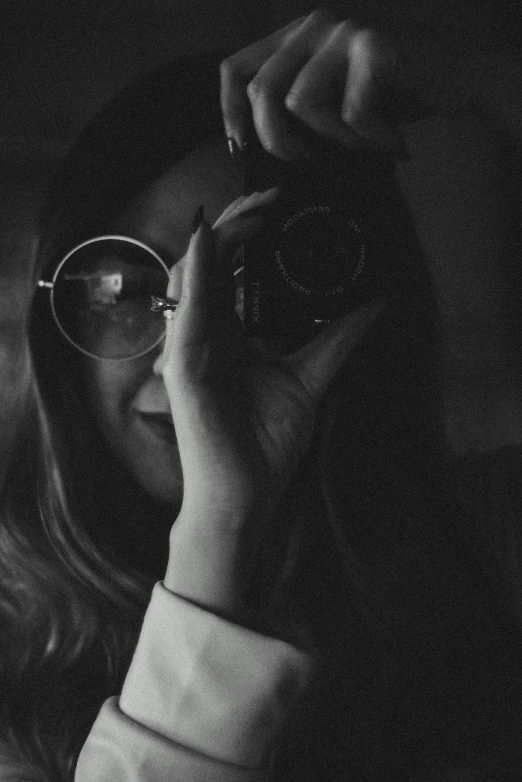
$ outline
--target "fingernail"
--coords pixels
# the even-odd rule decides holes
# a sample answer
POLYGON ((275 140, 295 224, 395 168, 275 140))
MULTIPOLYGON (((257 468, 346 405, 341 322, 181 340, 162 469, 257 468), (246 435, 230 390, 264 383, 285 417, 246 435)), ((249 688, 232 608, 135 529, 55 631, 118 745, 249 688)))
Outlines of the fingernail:
POLYGON ((266 213, 266 208, 275 202, 278 198, 280 194, 280 187, 275 186, 263 191, 255 191, 251 195, 252 197, 257 195, 256 202, 250 207, 239 213, 238 218, 249 218, 254 215, 266 213))
POLYGON ((191 238, 195 234, 203 221, 204 217, 204 206, 202 203, 198 208, 193 219, 191 226, 191 238))
POLYGON ((236 140, 232 137, 228 137, 227 140, 228 149, 231 157, 236 166, 241 169, 243 168, 243 156, 240 148, 236 140))

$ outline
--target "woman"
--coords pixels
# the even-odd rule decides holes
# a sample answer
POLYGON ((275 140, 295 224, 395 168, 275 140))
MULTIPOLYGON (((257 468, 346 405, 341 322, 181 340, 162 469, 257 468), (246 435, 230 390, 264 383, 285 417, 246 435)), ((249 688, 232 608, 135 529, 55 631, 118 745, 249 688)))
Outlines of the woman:
MULTIPOLYGON (((5 624, 3 735, 6 748, 6 778, 73 778, 76 756, 87 738, 76 779, 259 779, 432 778, 458 770, 507 774, 516 762, 516 721, 509 709, 518 700, 517 627, 503 582, 492 565, 488 570, 465 536, 447 522, 447 499, 438 484, 444 475, 425 380, 430 377, 430 331, 419 317, 431 300, 419 268, 364 345, 345 363, 349 353, 379 312, 379 304, 346 317, 323 332, 316 347, 284 360, 249 354, 238 333, 226 287, 213 308, 205 289, 215 251, 219 267, 259 225, 259 216, 239 216, 276 198, 274 192, 235 205, 217 228, 218 250, 207 225, 199 225, 184 256, 194 208, 204 201, 211 222, 238 193, 237 174, 216 137, 220 121, 215 60, 198 58, 159 73, 113 103, 77 144, 54 187, 45 218, 36 279, 49 283, 60 260, 74 247, 100 234, 119 234, 143 242, 174 268, 166 295, 181 304, 166 324, 166 340, 140 356, 116 364, 86 356, 61 336, 44 287, 34 295, 30 327, 31 362, 35 372, 3 491, 4 620, 5 624), (341 364, 330 399, 318 413, 317 438, 310 439, 315 409, 341 364), (153 583, 159 579, 130 673, 129 666, 153 583), (201 665, 189 674, 179 652, 181 639, 192 663, 197 648, 201 665), (298 692, 305 692, 285 731, 281 725, 298 692), (284 415, 261 415, 269 401, 280 411, 285 399, 284 415), (218 337, 206 353, 209 318, 218 337), (177 447, 165 416, 172 413, 177 447), (274 428, 274 420, 290 422, 288 429, 274 428), (305 691, 314 660, 318 670, 305 691)), ((295 37, 275 36, 275 52, 307 36, 318 15, 295 26, 295 37)), ((272 55, 263 44, 254 70, 272 55)), ((416 252, 401 213, 410 256, 416 252)))

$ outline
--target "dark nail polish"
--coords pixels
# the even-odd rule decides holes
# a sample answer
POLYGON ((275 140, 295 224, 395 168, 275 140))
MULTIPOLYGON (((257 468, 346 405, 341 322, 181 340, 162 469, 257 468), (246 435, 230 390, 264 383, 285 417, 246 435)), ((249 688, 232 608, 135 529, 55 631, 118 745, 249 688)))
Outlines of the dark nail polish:
POLYGON ((203 204, 198 207, 193 220, 191 227, 191 237, 195 234, 200 226, 204 218, 204 206, 203 204))
POLYGON ((242 152, 238 144, 234 138, 228 136, 227 143, 229 152, 232 159, 238 168, 242 169, 243 165, 243 159, 242 152))

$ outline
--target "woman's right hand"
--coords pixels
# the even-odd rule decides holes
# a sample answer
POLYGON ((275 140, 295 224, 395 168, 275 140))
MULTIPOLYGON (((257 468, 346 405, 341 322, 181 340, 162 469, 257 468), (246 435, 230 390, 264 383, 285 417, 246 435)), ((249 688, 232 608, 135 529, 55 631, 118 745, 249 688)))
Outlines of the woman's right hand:
POLYGON ((254 346, 244 335, 233 310, 233 304, 218 272, 219 258, 216 242, 231 252, 261 227, 262 218, 240 213, 266 202, 275 195, 270 192, 240 199, 227 213, 214 233, 205 221, 192 238, 186 256, 173 269, 168 295, 181 301, 172 319, 167 320, 167 332, 162 361, 162 373, 171 404, 183 472, 184 490, 182 508, 171 532, 171 553, 165 585, 179 594, 216 611, 236 615, 251 567, 256 565, 252 558, 268 524, 275 523, 273 512, 311 442, 317 407, 336 373, 384 307, 382 299, 350 313, 328 327, 304 347, 288 357, 272 356, 254 346))

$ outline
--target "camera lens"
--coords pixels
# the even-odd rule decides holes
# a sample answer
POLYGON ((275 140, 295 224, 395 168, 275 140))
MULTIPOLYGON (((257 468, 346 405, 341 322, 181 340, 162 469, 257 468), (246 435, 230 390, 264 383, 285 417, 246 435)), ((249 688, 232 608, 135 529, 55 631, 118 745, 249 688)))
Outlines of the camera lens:
POLYGON ((346 293, 355 283, 365 264, 365 247, 360 225, 354 218, 346 215, 346 210, 329 205, 305 204, 285 214, 279 224, 277 243, 278 247, 275 256, 276 263, 283 278, 295 291, 303 288, 307 295, 322 297, 332 295, 334 291, 346 293))
POLYGON ((375 192, 370 174, 377 168, 379 172, 385 171, 381 161, 346 154, 332 155, 330 148, 312 159, 283 165, 273 157, 272 165, 258 145, 252 143, 245 170, 247 186, 257 190, 268 171, 272 172, 275 166, 280 175, 276 181, 280 190, 279 198, 266 210, 263 230, 245 246, 245 328, 251 336, 271 337, 275 336, 300 340, 309 338, 328 323, 367 300, 380 284, 380 271, 378 241, 381 229, 372 217, 375 192))

